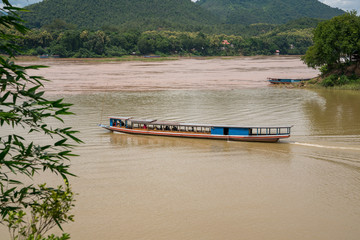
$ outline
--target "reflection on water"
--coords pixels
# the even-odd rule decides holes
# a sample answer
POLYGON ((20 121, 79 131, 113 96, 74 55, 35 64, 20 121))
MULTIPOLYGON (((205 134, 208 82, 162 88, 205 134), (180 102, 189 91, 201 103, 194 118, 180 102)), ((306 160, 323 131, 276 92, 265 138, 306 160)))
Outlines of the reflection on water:
MULTIPOLYGON (((74 150, 81 156, 73 159, 73 172, 80 177, 72 179, 73 188, 78 194, 75 212, 75 223, 65 226, 65 231, 70 232, 73 239, 180 239, 250 239, 254 240, 277 239, 357 240, 360 234, 358 226, 360 219, 360 158, 359 93, 339 91, 319 91, 263 87, 259 88, 224 90, 181 90, 92 93, 66 96, 66 100, 75 103, 73 110, 77 115, 67 117, 67 122, 80 131, 85 144, 74 150), (129 116, 186 122, 240 125, 294 125, 291 138, 277 144, 267 143, 254 143, 128 135, 110 133, 98 127, 98 122, 107 123, 107 116, 114 115, 129 116)), ((265 64, 266 60, 253 58, 245 61, 265 64)), ((270 62, 267 72, 277 68, 279 63, 270 62)), ((0 240, 7 239, 6 230, 1 229, 0 240)), ((219 66, 227 65, 222 61, 219 66)))
MULTIPOLYGON (((356 104, 360 102, 360 96, 359 92, 345 91, 340 91, 318 90, 317 92, 318 99, 305 101, 304 110, 305 114, 307 115, 311 122, 312 131, 316 134, 323 135, 360 135, 360 121, 357 120, 360 118, 360 107, 356 104)), ((355 139, 351 139, 352 142, 355 139)))
MULTIPOLYGON (((193 152, 199 152, 199 151, 208 153, 225 152, 231 152, 235 150, 239 151, 245 151, 249 153, 253 151, 268 151, 270 146, 264 146, 260 143, 244 142, 234 142, 230 141, 201 139, 184 138, 164 137, 142 136, 141 135, 137 136, 127 134, 117 133, 109 133, 110 143, 114 146, 124 148, 132 148, 151 147, 151 149, 160 149, 169 148, 180 149, 193 152), (241 147, 241 149, 237 148, 241 147)), ((271 150, 274 151, 278 151, 280 150, 285 151, 289 150, 289 143, 279 143, 279 147, 271 150)))

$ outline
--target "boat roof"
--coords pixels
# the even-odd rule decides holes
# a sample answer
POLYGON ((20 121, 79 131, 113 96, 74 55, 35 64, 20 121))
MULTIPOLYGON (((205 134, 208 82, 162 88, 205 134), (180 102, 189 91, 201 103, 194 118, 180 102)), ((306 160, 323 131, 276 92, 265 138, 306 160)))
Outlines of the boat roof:
POLYGON ((214 125, 208 124, 204 124, 190 123, 181 123, 181 126, 194 127, 214 127, 214 125))
POLYGON ((246 128, 251 129, 260 128, 264 129, 265 128, 290 128, 294 126, 246 126, 224 125, 205 124, 189 123, 184 123, 169 121, 159 121, 155 119, 134 119, 131 117, 114 117, 112 116, 108 118, 123 120, 129 120, 134 123, 141 124, 162 125, 176 126, 195 127, 206 127, 227 128, 246 128))
POLYGON ((158 125, 172 125, 177 126, 182 124, 178 122, 168 121, 156 121, 151 124, 158 125))
POLYGON ((132 118, 133 117, 123 117, 119 116, 121 117, 115 116, 109 116, 109 118, 113 119, 124 120, 128 120, 132 118))
POLYGON ((144 124, 151 124, 149 123, 153 124, 154 121, 155 123, 156 119, 155 120, 153 119, 131 119, 132 124, 133 123, 144 124))
POLYGON ((227 125, 211 125, 212 127, 221 128, 251 128, 253 129, 260 128, 258 129, 263 128, 261 129, 270 128, 289 128, 293 127, 293 125, 291 126, 243 126, 227 125))

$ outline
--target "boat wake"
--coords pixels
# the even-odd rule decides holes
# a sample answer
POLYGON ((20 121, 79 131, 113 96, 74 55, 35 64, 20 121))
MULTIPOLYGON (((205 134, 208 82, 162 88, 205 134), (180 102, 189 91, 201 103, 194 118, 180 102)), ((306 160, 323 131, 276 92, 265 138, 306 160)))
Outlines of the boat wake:
POLYGON ((349 150, 360 151, 360 148, 354 147, 345 147, 333 146, 329 146, 317 144, 307 143, 295 142, 290 143, 292 144, 304 146, 320 148, 331 149, 349 150))

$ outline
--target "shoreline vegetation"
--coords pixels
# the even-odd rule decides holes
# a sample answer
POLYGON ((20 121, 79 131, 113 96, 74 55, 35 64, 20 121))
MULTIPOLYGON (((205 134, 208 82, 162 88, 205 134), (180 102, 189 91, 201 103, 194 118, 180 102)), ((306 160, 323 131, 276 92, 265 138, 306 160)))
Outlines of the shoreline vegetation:
POLYGON ((358 66, 357 71, 345 73, 345 72, 340 73, 336 71, 329 73, 325 74, 321 74, 307 81, 297 83, 283 84, 278 84, 273 86, 278 87, 296 88, 315 89, 324 89, 345 90, 349 90, 360 91, 360 66, 358 66))
POLYGON ((309 82, 309 84, 313 83, 314 86, 320 86, 328 88, 358 90, 360 90, 360 39, 359 35, 360 27, 360 16, 357 16, 357 11, 352 11, 336 17, 318 24, 313 33, 314 35, 313 40, 314 44, 308 48, 304 56, 301 57, 302 61, 309 67, 320 69, 321 74, 319 77, 309 82))
MULTIPOLYGON (((49 57, 34 56, 30 56, 20 55, 21 56, 16 56, 16 60, 21 61, 37 61, 41 60, 46 61, 50 60, 65 61, 74 61, 95 62, 111 62, 132 61, 163 61, 167 61, 178 60, 182 58, 192 58, 191 56, 187 57, 181 56, 157 56, 153 55, 145 56, 130 55, 126 55, 119 57, 106 57, 84 58, 76 58, 72 57, 66 58, 62 58, 49 56, 49 57)), ((213 57, 202 57, 205 59, 211 58, 213 57)))
POLYGON ((327 80, 324 80, 330 77, 331 78, 335 78, 339 79, 346 77, 346 75, 329 75, 331 76, 325 78, 321 76, 320 76, 313 78, 306 82, 298 83, 282 84, 272 85, 272 87, 284 87, 289 88, 310 89, 324 89, 343 90, 347 90, 360 91, 360 78, 357 78, 350 82, 340 85, 326 86, 325 87, 323 82, 327 80))
POLYGON ((310 80, 302 86, 300 87, 309 88, 322 88, 338 90, 354 90, 359 91, 360 89, 360 77, 355 75, 351 76, 334 74, 332 74, 325 77, 323 76, 319 76, 310 80))
MULTIPOLYGON (((156 55, 126 55, 118 57, 105 57, 83 58, 77 58, 71 57, 67 58, 53 57, 52 56, 46 57, 37 56, 23 55, 16 56, 16 61, 36 61, 43 60, 45 61, 50 60, 65 61, 69 61, 100 62, 135 61, 169 61, 185 59, 197 59, 201 60, 212 59, 222 59, 224 60, 245 57, 255 58, 274 57, 279 57, 275 55, 266 55, 244 56, 240 55, 234 56, 202 56, 194 55, 188 54, 190 55, 170 55, 166 56, 156 55)), ((286 57, 292 58, 296 57, 300 58, 302 55, 280 55, 280 57, 286 57)))

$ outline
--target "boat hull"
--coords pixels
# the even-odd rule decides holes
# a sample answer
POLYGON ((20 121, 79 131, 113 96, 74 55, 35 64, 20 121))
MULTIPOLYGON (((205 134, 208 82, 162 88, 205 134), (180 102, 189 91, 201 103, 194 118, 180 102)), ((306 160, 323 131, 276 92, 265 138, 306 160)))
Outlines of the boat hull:
POLYGON ((282 139, 290 137, 290 135, 251 135, 247 136, 231 135, 218 135, 202 133, 189 133, 169 131, 158 131, 143 129, 145 130, 136 129, 132 129, 120 127, 115 127, 100 125, 102 127, 108 130, 115 132, 125 133, 130 134, 145 135, 156 136, 175 137, 192 138, 207 139, 222 140, 235 141, 258 142, 276 142, 282 139))

